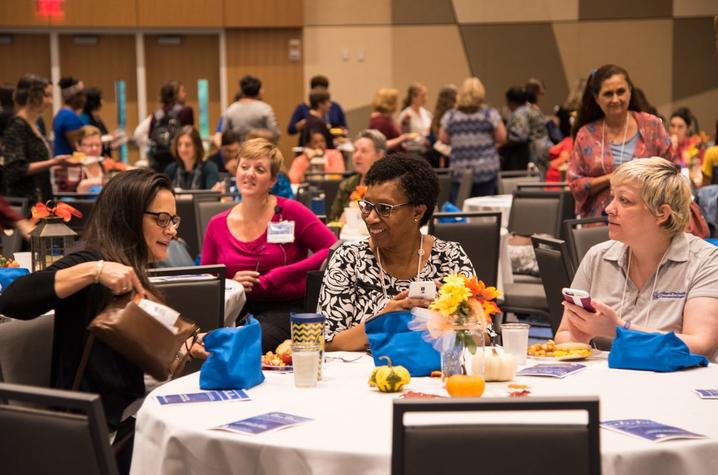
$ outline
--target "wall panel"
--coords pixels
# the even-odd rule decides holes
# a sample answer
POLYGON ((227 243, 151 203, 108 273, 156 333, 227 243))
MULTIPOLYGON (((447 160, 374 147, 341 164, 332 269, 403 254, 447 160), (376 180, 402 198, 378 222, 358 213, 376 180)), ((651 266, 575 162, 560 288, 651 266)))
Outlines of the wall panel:
POLYGON ((218 27, 223 26, 223 0, 138 0, 138 27, 175 27, 179 28, 218 27))
POLYGON ((28 27, 47 26, 50 21, 46 18, 37 16, 36 11, 36 0, 4 0, 0 2, 0 27, 28 27))
POLYGON ((457 18, 459 23, 535 22, 540 21, 565 21, 578 19, 578 0, 534 0, 530 1, 520 0, 453 0, 457 18))
POLYGON ((250 30, 227 30, 227 67, 229 94, 230 100, 239 88, 238 82, 241 77, 248 74, 256 76, 261 79, 264 93, 264 100, 273 107, 281 130, 280 147, 287 163, 292 158, 291 149, 297 142, 297 136, 287 136, 286 129, 294 107, 303 100, 303 62, 290 62, 288 56, 288 45, 290 40, 303 38, 301 29, 254 29, 250 30))
MULTIPOLYGON (((303 27, 304 0, 224 0, 224 26, 229 27, 303 27)), ((312 4, 313 0, 306 0, 312 4)))
POLYGON ((51 19, 51 25, 57 27, 137 27, 137 0, 120 0, 108 1, 86 0, 72 0, 63 2, 65 15, 63 19, 51 19))
POLYGON ((304 26, 318 26, 323 25, 327 26, 346 25, 386 25, 391 23, 391 0, 365 0, 361 2, 354 0, 306 0, 304 4, 304 26))
POLYGON ((178 80, 184 83, 187 93, 187 104, 193 108, 195 125, 199 127, 197 85, 197 79, 207 79, 209 86, 209 110, 210 132, 214 130, 220 115, 219 96, 219 56, 218 35, 183 35, 181 45, 158 45, 158 35, 145 35, 146 78, 148 103, 147 110, 150 114, 160 106, 159 96, 162 85, 169 80, 178 80))

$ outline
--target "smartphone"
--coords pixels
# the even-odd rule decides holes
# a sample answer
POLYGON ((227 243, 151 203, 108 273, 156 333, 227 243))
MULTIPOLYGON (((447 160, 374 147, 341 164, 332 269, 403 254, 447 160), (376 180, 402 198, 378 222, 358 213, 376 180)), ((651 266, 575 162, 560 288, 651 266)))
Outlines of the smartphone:
POLYGON ((594 313, 596 312, 595 308, 591 305, 591 298, 588 292, 580 289, 563 288, 562 292, 564 300, 568 302, 579 306, 590 312, 594 313))
POLYGON ((436 295, 436 284, 432 281, 414 281, 410 283, 408 297, 411 298, 419 298, 429 300, 435 299, 436 295))

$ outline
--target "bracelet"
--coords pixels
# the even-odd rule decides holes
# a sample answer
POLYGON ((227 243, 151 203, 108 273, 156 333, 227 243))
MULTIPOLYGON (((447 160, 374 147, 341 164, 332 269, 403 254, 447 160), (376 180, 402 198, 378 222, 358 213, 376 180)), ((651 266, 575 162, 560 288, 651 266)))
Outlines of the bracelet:
POLYGON ((631 325, 631 322, 629 321, 625 321, 623 325, 623 329, 627 329, 626 330, 630 329, 631 325))
POLYGON ((102 271, 104 267, 105 261, 103 260, 98 260, 96 264, 94 279, 94 283, 97 284, 99 283, 102 271))

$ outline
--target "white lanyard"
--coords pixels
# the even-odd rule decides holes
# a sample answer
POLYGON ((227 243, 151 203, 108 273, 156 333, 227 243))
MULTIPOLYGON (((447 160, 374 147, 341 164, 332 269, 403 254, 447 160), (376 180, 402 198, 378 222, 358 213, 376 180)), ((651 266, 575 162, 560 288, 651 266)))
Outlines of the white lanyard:
MULTIPOLYGON (((380 253, 381 252, 377 244, 376 251, 377 259, 379 267, 381 281, 381 285, 384 299, 384 306, 388 300, 385 282, 385 277, 381 261, 380 253)), ((421 234, 420 241, 420 246, 417 252, 418 255, 417 272, 414 280, 418 280, 421 270, 421 263, 424 252, 423 247, 423 241, 425 235, 421 234)))
MULTIPOLYGON (((670 243, 669 246, 664 253, 656 269, 653 283, 649 299, 645 326, 650 326, 650 314, 653 297, 657 283, 658 275, 662 264, 670 248, 670 243)), ((619 320, 622 320, 622 315, 625 295, 630 272, 631 259, 632 255, 631 249, 629 248, 628 264, 625 277, 621 301, 618 316, 619 320)), ((636 290, 640 293, 640 289, 636 290)))
MULTIPOLYGON (((604 152, 606 129, 606 122, 604 118, 602 130, 601 155, 601 161, 602 167, 604 174, 608 174, 605 166, 605 159, 604 152)), ((630 119, 629 112, 627 112, 626 122, 624 130, 623 140, 622 141, 620 154, 621 160, 624 152, 624 147, 626 142, 628 126, 630 119)), ((630 262, 630 255, 629 260, 630 262)))

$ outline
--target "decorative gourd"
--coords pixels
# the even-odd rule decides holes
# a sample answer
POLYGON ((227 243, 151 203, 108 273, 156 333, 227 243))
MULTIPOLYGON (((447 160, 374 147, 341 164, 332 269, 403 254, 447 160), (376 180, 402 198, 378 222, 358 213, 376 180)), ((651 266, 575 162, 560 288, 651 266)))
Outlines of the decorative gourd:
POLYGON ((402 366, 393 366, 389 357, 382 356, 378 359, 383 359, 387 361, 388 365, 376 367, 369 378, 369 386, 376 386, 379 391, 384 392, 398 392, 409 382, 411 378, 407 369, 402 366))
POLYGON ((495 347, 485 348, 483 355, 479 350, 472 358, 472 364, 471 373, 475 375, 481 375, 482 363, 483 359, 485 362, 484 374, 482 375, 486 381, 510 381, 513 377, 516 371, 517 365, 515 358, 510 354, 500 351, 495 347))

